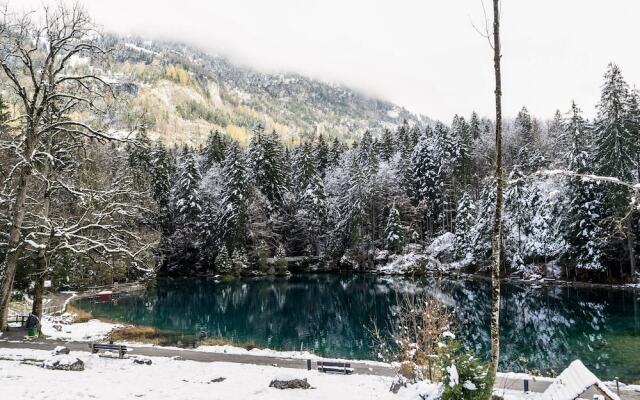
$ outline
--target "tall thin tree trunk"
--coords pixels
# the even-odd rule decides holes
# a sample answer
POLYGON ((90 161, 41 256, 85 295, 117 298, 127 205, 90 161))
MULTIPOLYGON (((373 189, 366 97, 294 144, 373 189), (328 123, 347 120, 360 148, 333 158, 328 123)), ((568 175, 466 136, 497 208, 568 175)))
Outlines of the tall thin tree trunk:
MULTIPOLYGON (((0 330, 7 330, 8 308, 13 287, 14 279, 20 254, 20 232, 24 220, 26 209, 26 199, 27 191, 32 174, 31 169, 27 165, 21 172, 18 182, 17 191, 14 203, 11 221, 11 226, 9 230, 9 239, 7 245, 8 251, 4 262, 0 267, 0 330)), ((33 150, 27 150, 27 160, 29 160, 33 154, 33 150)))
POLYGON ((629 257, 630 267, 630 274, 632 283, 635 277, 636 266, 635 244, 635 236, 633 232, 632 225, 632 218, 633 214, 632 212, 627 221, 626 227, 627 231, 627 244, 629 257))
POLYGON ((498 369, 500 341, 499 337, 500 303, 500 294, 502 242, 502 219, 503 197, 502 142, 502 111, 501 98, 502 94, 501 83, 501 71, 500 64, 501 60, 499 22, 500 17, 499 0, 493 0, 493 10, 494 14, 493 31, 494 62, 495 78, 495 96, 496 114, 495 139, 496 143, 495 154, 496 203, 492 242, 492 293, 491 316, 491 355, 490 374, 494 379, 498 369))
POLYGON ((33 297, 32 313, 37 316, 40 321, 42 319, 43 311, 44 285, 46 274, 48 269, 48 265, 47 254, 46 249, 41 249, 38 254, 38 269, 35 275, 35 283, 33 297))

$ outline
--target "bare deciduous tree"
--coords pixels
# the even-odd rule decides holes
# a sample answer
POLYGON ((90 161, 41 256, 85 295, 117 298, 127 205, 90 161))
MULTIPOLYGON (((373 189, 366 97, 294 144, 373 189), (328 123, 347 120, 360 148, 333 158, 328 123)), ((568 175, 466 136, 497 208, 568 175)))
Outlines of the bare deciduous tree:
POLYGON ((7 254, 0 267, 0 329, 6 329, 8 306, 22 245, 21 232, 27 210, 27 200, 34 174, 36 157, 49 136, 61 132, 75 136, 103 141, 113 139, 95 123, 88 122, 87 113, 95 116, 104 115, 108 96, 112 94, 110 86, 98 76, 90 74, 82 75, 67 75, 69 65, 75 57, 101 57, 108 53, 98 46, 98 33, 86 12, 78 5, 68 7, 61 3, 53 8, 45 7, 41 14, 30 13, 15 15, 5 9, 0 16, 0 65, 8 89, 18 101, 17 113, 7 124, 14 129, 0 145, 0 150, 10 153, 14 162, 4 182, 3 192, 10 214, 9 228, 6 244, 7 254), (46 118, 53 109, 66 118, 46 118))

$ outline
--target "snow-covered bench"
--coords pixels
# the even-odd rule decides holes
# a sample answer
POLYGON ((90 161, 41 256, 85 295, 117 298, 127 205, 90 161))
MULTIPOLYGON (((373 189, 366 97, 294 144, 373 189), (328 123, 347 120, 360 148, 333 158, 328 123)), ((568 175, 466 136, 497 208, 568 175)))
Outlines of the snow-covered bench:
POLYGON ((348 374, 353 373, 353 368, 351 368, 351 364, 346 362, 336 361, 317 361, 317 365, 318 371, 323 372, 330 372, 348 374))
POLYGON ((119 358, 124 358, 124 356, 128 350, 125 345, 118 345, 111 343, 90 343, 89 346, 91 350, 91 353, 97 353, 100 351, 111 351, 118 352, 119 358))

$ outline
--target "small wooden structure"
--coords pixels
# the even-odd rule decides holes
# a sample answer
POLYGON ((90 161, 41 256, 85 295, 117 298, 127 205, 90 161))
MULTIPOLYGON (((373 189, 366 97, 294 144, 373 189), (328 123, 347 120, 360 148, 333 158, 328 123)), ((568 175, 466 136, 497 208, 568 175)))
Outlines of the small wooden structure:
POLYGON ((596 399, 601 400, 620 400, 619 396, 613 392, 590 371, 584 365, 580 360, 576 360, 569 365, 542 394, 543 398, 558 400, 578 400, 585 399, 592 400, 596 399))

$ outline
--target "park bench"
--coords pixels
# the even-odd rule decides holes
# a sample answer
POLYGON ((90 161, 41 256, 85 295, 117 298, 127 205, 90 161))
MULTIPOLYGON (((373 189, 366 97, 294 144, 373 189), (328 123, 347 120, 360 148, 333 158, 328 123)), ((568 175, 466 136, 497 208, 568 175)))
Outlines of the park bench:
POLYGON ((9 317, 8 315, 7 323, 20 323, 20 326, 23 327, 26 325, 26 322, 28 318, 28 315, 10 315, 9 317))
POLYGON ((331 372, 336 373, 349 374, 353 373, 353 368, 351 368, 351 364, 346 362, 334 361, 317 361, 317 365, 318 371, 323 372, 331 372))
POLYGON ((127 347, 124 345, 118 345, 111 343, 90 343, 89 346, 93 354, 97 353, 100 351, 111 351, 118 352, 119 358, 124 358, 125 353, 128 351, 127 347))

